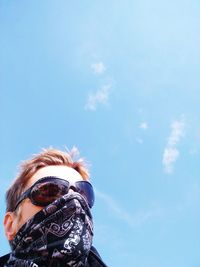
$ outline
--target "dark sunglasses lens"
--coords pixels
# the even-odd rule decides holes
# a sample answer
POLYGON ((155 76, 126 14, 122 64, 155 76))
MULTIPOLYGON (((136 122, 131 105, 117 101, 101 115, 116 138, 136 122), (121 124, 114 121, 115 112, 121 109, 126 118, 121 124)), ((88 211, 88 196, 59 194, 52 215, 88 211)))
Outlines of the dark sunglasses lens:
POLYGON ((92 186, 89 182, 83 181, 78 181, 80 182, 76 182, 76 186, 78 193, 79 193, 85 197, 87 201, 90 208, 94 205, 94 199, 95 199, 94 195, 94 191, 92 186))
POLYGON ((69 188, 69 184, 66 180, 66 182, 60 181, 56 181, 52 179, 52 181, 44 181, 35 185, 31 191, 31 198, 35 204, 40 206, 45 206, 51 203, 55 200, 67 193, 69 188))

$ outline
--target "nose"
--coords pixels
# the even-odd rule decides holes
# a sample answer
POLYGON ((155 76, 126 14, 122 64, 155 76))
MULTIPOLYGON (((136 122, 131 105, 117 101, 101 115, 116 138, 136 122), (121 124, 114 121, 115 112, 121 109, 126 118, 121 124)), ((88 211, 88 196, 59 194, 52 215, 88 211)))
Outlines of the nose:
POLYGON ((74 186, 70 186, 68 193, 69 191, 69 193, 76 192, 77 191, 75 187, 74 186))

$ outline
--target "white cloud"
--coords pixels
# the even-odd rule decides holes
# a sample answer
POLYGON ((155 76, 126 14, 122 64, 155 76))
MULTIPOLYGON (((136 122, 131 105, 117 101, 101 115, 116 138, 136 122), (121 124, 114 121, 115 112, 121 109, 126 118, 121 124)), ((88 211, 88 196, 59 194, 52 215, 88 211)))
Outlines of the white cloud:
POLYGON ((95 63, 91 64, 91 67, 94 73, 97 74, 101 74, 105 72, 106 68, 104 64, 102 63, 104 62, 97 62, 99 63, 95 63))
POLYGON ((174 168, 174 164, 178 158, 180 153, 176 146, 177 146, 181 139, 184 135, 185 129, 185 123, 183 119, 183 117, 181 120, 172 122, 171 127, 171 132, 168 139, 167 144, 164 150, 162 164, 163 162, 164 169, 166 173, 172 173, 174 168))
POLYGON ((145 122, 144 122, 140 124, 139 127, 140 128, 144 130, 148 129, 148 124, 145 122))
POLYGON ((102 86, 99 90, 98 90, 94 93, 90 93, 88 96, 87 102, 85 106, 85 110, 86 109, 94 111, 96 110, 98 104, 102 104, 104 105, 108 104, 109 97, 111 90, 111 86, 110 84, 102 86))
POLYGON ((164 151, 163 158, 163 164, 165 168, 165 171, 168 173, 172 173, 173 171, 173 167, 174 167, 173 165, 175 161, 176 161, 179 156, 179 152, 176 148, 166 147, 164 151))
POLYGON ((174 121, 171 125, 172 130, 168 140, 168 146, 172 146, 171 147, 176 145, 180 140, 180 138, 184 136, 184 132, 185 124, 183 120, 179 121, 174 121))

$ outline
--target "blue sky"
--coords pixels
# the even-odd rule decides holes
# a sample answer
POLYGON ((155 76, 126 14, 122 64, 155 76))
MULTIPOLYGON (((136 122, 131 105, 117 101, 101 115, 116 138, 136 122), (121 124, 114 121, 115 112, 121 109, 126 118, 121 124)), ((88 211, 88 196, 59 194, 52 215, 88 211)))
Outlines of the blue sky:
MULTIPOLYGON (((200 217, 199 209, 200 201, 200 170, 199 166, 200 144, 200 96, 199 92, 200 44, 199 24, 200 2, 195 0, 176 0, 160 1, 156 0, 81 1, 9 1, 1 0, 0 5, 0 112, 1 132, 0 145, 1 149, 0 164, 0 192, 1 200, 0 219, 3 220, 5 208, 4 194, 17 172, 17 167, 21 161, 40 151, 44 147, 52 146, 60 148, 77 146, 82 154, 91 164, 91 179, 96 191, 96 202, 93 211, 95 223, 95 232, 94 243, 108 266, 122 267, 198 267, 200 263, 200 233, 199 229, 200 217)), ((10 251, 1 226, 0 231, 0 255, 10 251)))

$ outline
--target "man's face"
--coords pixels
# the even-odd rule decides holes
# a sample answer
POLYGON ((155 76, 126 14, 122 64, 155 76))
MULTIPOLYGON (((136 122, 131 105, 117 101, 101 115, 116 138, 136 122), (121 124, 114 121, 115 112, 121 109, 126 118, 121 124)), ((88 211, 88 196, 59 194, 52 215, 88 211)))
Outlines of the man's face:
MULTIPOLYGON (((38 212, 43 209, 43 207, 37 206, 31 203, 30 199, 28 198, 27 198, 21 202, 16 212, 10 212, 6 213, 4 221, 4 226, 6 235, 8 239, 8 240, 12 240, 18 231, 24 223, 25 223, 38 212)), ((58 166, 49 166, 39 169, 29 180, 24 190, 25 191, 32 186, 35 182, 44 177, 49 176, 56 176, 60 178, 64 179, 72 183, 83 180, 82 176, 75 170, 72 168, 65 166, 60 166, 56 165, 58 166)))

